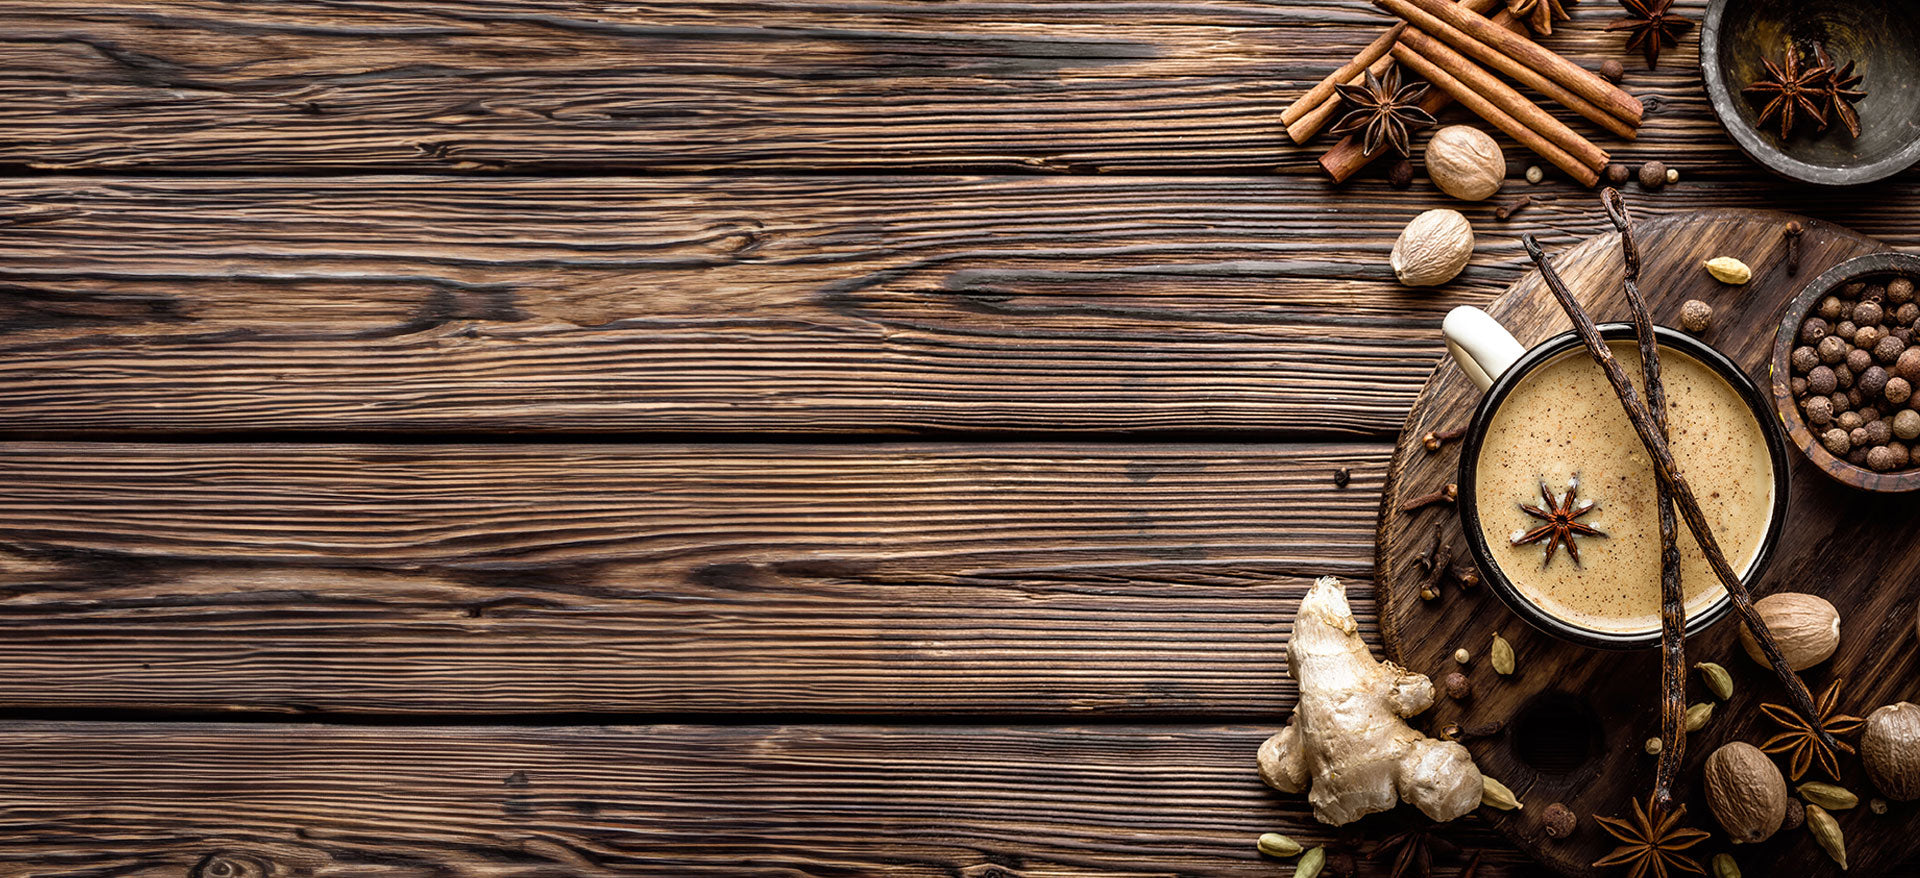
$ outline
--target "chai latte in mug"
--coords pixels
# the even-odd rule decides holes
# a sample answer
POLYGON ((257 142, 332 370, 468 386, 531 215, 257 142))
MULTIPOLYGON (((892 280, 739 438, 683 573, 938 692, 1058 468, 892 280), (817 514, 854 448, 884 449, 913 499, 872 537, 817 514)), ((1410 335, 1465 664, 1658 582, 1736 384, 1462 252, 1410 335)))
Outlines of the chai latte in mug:
MULTIPOLYGON (((1660 628, 1660 547, 1656 481, 1650 459, 1602 370, 1578 347, 1530 371, 1512 389, 1492 417, 1480 447, 1476 471, 1476 513, 1491 556, 1520 594, 1550 615, 1577 626, 1614 634, 1642 634, 1660 628), (1563 545, 1545 562, 1548 539, 1520 546, 1512 541, 1548 522, 1524 512, 1522 505, 1550 510, 1541 496, 1541 481, 1558 504, 1577 479, 1576 509, 1591 503, 1591 510, 1573 520, 1606 533, 1606 537, 1574 535, 1578 563, 1563 545)), ((1667 396, 1670 446, 1731 566, 1743 576, 1757 556, 1770 524, 1774 500, 1774 475, 1768 445, 1753 411, 1737 389, 1702 362, 1682 352, 1661 347, 1662 382, 1667 396)), ((1717 602, 1725 593, 1683 520, 1676 518, 1686 612, 1690 617, 1717 602)), ((1631 340, 1609 342, 1613 353, 1644 395, 1637 347, 1631 340)))

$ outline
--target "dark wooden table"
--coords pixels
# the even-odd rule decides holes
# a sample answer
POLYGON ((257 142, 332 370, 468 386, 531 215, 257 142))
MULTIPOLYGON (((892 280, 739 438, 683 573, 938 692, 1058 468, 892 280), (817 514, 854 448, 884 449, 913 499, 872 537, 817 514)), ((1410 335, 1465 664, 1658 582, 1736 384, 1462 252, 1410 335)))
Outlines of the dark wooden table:
MULTIPOLYGON (((59 2, 5 1, 0 39, 0 667, 0 874, 92 876, 1281 875, 1251 842, 1268 829, 1326 842, 1301 800, 1259 786, 1252 751, 1291 707, 1282 654, 1294 600, 1316 575, 1344 576, 1372 628, 1373 523, 1388 451, 1416 390, 1442 353, 1435 327, 1449 307, 1487 301, 1525 271, 1522 230, 1560 248, 1601 228, 1593 196, 1553 173, 1537 188, 1516 179, 1530 157, 1509 141, 1510 189, 1542 200, 1506 224, 1469 205, 1480 245, 1466 274, 1439 291, 1401 290, 1384 263, 1401 224, 1445 199, 1424 182, 1399 193, 1374 172, 1336 188, 1280 133, 1280 108, 1375 35, 1384 21, 1366 1, 660 2, 59 2)), ((1648 118, 1638 143, 1598 139, 1622 161, 1665 160, 1683 182, 1635 203, 1646 213, 1768 205, 1835 220, 1899 246, 1920 245, 1915 174, 1856 193, 1803 190, 1766 177, 1737 153, 1708 114, 1690 35, 1657 72, 1627 64, 1648 118)), ((1550 44, 1588 63, 1622 55, 1613 2, 1587 0, 1550 44)), ((1489 854, 1485 876, 1523 868, 1498 838, 1469 822, 1457 837, 1489 854)))

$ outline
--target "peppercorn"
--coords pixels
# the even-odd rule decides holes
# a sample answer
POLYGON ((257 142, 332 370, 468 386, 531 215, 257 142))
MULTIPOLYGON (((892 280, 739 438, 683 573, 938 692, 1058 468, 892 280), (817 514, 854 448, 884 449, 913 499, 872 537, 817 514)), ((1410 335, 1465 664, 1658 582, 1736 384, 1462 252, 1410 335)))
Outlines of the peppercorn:
POLYGON ((1680 316, 1681 329, 1691 334, 1698 335, 1704 333, 1711 324, 1713 313, 1712 307, 1703 301, 1696 299, 1689 299, 1683 303, 1680 316))
POLYGON ((1857 411, 1844 410, 1839 412, 1834 418, 1835 425, 1844 430, 1850 431, 1861 426, 1865 422, 1857 411))
POLYGON ((1620 83, 1624 76, 1624 66, 1618 59, 1608 58, 1601 62, 1598 72, 1600 76, 1608 82, 1616 84, 1620 83))
POLYGON ((1806 344, 1816 344, 1828 335, 1830 324, 1824 319, 1816 317, 1807 319, 1802 325, 1800 331, 1800 340, 1806 344))
POLYGON ((1410 187, 1414 174, 1413 166, 1409 160, 1402 158, 1393 164, 1388 171, 1388 180, 1392 188, 1404 190, 1410 187))
POLYGON ((1861 373, 1873 364, 1873 353, 1866 350, 1856 348, 1848 352, 1845 361, 1847 368, 1856 373, 1861 373))
POLYGON ((1822 434, 1821 440, 1825 448, 1832 454, 1836 456, 1845 456, 1851 449, 1849 432, 1836 427, 1822 434))
POLYGON ((1443 686, 1448 696, 1456 700, 1463 700, 1472 696, 1470 682, 1464 674, 1458 671, 1454 671, 1447 674, 1443 679, 1443 686))
POLYGON ((1814 396, 1805 401, 1803 408, 1807 421, 1816 426, 1824 426, 1831 422, 1833 417, 1833 411, 1830 399, 1824 396, 1814 396))
POLYGON ((1641 165, 1638 174, 1639 181, 1642 187, 1651 190, 1656 190, 1665 186, 1667 182, 1667 167, 1660 161, 1650 161, 1641 165))
POLYGON ((1896 304, 1903 304, 1913 301, 1915 297, 1915 287, 1913 281, 1908 278, 1902 277, 1893 279, 1886 284, 1886 295, 1888 300, 1896 304))
POLYGON ((1577 818, 1564 804, 1556 802, 1548 806, 1543 813, 1543 825, 1547 836, 1556 839, 1568 838, 1577 828, 1577 818))
POLYGON ((1813 368, 1807 375, 1808 389, 1815 393, 1824 395, 1833 393, 1837 386, 1835 373, 1832 367, 1823 365, 1813 368))
POLYGON ((1894 336, 1889 335, 1878 340, 1872 348, 1872 354, 1873 358, 1884 364, 1891 364, 1895 362, 1907 346, 1894 336))
POLYGON ((1629 167, 1620 163, 1610 163, 1605 170, 1605 175, 1609 184, 1615 187, 1623 186, 1632 180, 1633 172, 1629 167))
POLYGON ((1895 452, 1888 446, 1877 446, 1870 449, 1867 456, 1867 464, 1870 469, 1879 472, 1889 471, 1899 466, 1901 462, 1896 462, 1895 452))
POLYGON ((1884 398, 1890 403, 1897 405, 1907 402, 1912 396, 1912 384, 1905 379, 1895 377, 1889 379, 1882 391, 1884 398))
POLYGON ((1830 335, 1819 340, 1815 348, 1820 361, 1829 364, 1836 364, 1842 362, 1846 357, 1851 347, 1847 341, 1838 336, 1830 335))
POLYGON ((1871 349, 1880 339, 1886 335, 1886 330, 1878 325, 1860 326, 1853 336, 1853 342, 1856 347, 1871 349))
POLYGON ((1844 312, 1845 305, 1841 299, 1836 296, 1830 295, 1821 300, 1816 311, 1818 316, 1828 321, 1836 321, 1841 318, 1844 312))
POLYGON ((1877 301, 1869 299, 1856 304, 1851 315, 1853 322, 1860 326, 1868 326, 1878 324, 1883 320, 1884 314, 1883 309, 1877 301))
POLYGON ((1876 365, 1870 367, 1861 374, 1858 379, 1858 386, 1862 393, 1871 396, 1878 396, 1888 383, 1889 375, 1885 369, 1876 365))
POLYGON ((1903 441, 1910 441, 1920 437, 1920 411, 1909 409, 1904 409, 1894 415, 1892 421, 1893 433, 1895 437, 1903 441))
POLYGON ((1803 345, 1794 349, 1790 355, 1790 363, 1793 373, 1803 375, 1820 363, 1819 356, 1814 347, 1803 345))
POLYGON ((1868 422, 1861 428, 1866 435, 1868 445, 1878 446, 1883 445, 1892 440, 1891 423, 1885 417, 1868 422))

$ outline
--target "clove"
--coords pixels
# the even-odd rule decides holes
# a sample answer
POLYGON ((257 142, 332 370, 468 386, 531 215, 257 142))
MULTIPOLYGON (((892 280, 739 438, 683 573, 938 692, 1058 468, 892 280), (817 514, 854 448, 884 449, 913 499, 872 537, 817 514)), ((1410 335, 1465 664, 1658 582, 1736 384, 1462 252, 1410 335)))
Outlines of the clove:
POLYGON ((1399 506, 1399 511, 1409 512, 1433 505, 1455 503, 1458 498, 1458 485, 1453 483, 1448 483, 1442 488, 1431 493, 1408 499, 1399 506))
POLYGON ((1804 232, 1804 226, 1797 220, 1788 222, 1783 232, 1786 244, 1786 268, 1789 275, 1796 275, 1799 269, 1801 258, 1801 238, 1804 232))
POLYGON ((1504 222, 1508 220, 1515 214, 1532 204, 1534 200, 1531 195, 1522 195, 1516 199, 1507 202, 1495 208, 1493 212, 1496 220, 1504 222))
POLYGON ((1346 467, 1340 467, 1334 471, 1333 480, 1337 487, 1344 488, 1349 484, 1351 477, 1350 469, 1346 467))
POLYGON ((1429 431, 1422 436, 1422 445, 1428 453, 1438 452, 1447 443, 1459 439, 1467 430, 1466 425, 1454 429, 1439 431, 1429 431))

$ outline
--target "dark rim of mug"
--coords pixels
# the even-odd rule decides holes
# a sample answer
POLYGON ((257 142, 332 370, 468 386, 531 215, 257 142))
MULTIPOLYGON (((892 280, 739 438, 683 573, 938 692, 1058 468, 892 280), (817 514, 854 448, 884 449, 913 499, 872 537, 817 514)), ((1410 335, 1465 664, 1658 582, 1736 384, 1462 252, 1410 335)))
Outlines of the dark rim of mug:
MULTIPOLYGON (((1523 377, 1541 365, 1583 345, 1576 334, 1570 330, 1531 348, 1510 366, 1480 399, 1462 443, 1458 478, 1460 518, 1469 549, 1491 588, 1511 610, 1537 629, 1567 641, 1594 648, 1620 650, 1647 648, 1660 644, 1660 630, 1628 635, 1584 627, 1553 616, 1523 596, 1495 562, 1483 536, 1474 500, 1477 459, 1494 412, 1523 377)), ((1774 502, 1769 526, 1742 580, 1750 588, 1768 566, 1786 517, 1789 480, 1787 449, 1773 421, 1774 407, 1738 365, 1705 343, 1667 327, 1655 326, 1657 344, 1687 354, 1722 376, 1745 399, 1765 438, 1774 475, 1774 502)), ((1687 618, 1686 633, 1689 637, 1711 626, 1731 610, 1731 596, 1727 595, 1687 618)), ((1603 338, 1611 340, 1636 338, 1631 324, 1611 323, 1598 326, 1603 338)), ((1680 540, 1692 539, 1682 520, 1680 540)))

